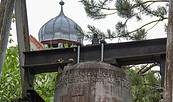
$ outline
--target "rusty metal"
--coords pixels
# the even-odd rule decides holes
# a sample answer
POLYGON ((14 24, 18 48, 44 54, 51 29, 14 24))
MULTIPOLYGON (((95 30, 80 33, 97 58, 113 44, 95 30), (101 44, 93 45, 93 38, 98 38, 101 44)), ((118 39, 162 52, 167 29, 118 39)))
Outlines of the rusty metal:
POLYGON ((166 60, 165 75, 165 83, 164 98, 164 102, 172 102, 173 98, 173 0, 169 0, 169 13, 168 28, 168 32, 167 43, 166 56, 166 60))
POLYGON ((45 102, 39 95, 35 90, 27 90, 27 94, 26 99, 30 101, 28 102, 45 102))
POLYGON ((12 100, 11 98, 11 102, 28 102, 28 100, 26 99, 17 98, 13 98, 12 100))
POLYGON ((26 51, 30 51, 29 34, 28 27, 27 16, 26 5, 26 1, 24 0, 15 0, 15 13, 16 23, 17 35, 18 45, 19 53, 20 69, 21 78, 22 88, 22 97, 25 97, 26 95, 27 88, 28 89, 33 89, 33 86, 28 86, 30 82, 32 82, 33 78, 35 76, 32 76, 32 78, 27 78, 29 77, 29 73, 24 72, 24 69, 23 71, 22 67, 24 64, 25 57, 23 53, 22 52, 26 51), (31 79, 32 79, 32 80, 29 80, 31 79))
POLYGON ((121 69, 119 68, 106 63, 98 62, 93 61, 95 62, 85 62, 81 63, 68 67, 60 74, 57 77, 55 88, 54 102, 104 102, 132 102, 132 93, 130 77, 121 69))
MULTIPOLYGON (((161 72, 163 76, 164 68, 164 63, 166 51, 166 39, 160 39, 141 41, 122 43, 108 44, 103 47, 102 43, 102 50, 100 50, 100 44, 93 45, 75 48, 60 49, 56 49, 44 51, 24 52, 25 56, 21 53, 24 51, 30 51, 29 38, 26 7, 26 0, 15 0, 15 10, 17 31, 19 48, 20 64, 25 69, 25 73, 21 67, 22 89, 23 102, 25 99, 24 98, 32 102, 45 102, 40 97, 33 89, 33 83, 34 75, 40 73, 57 71, 58 66, 62 68, 68 64, 69 59, 73 59, 74 63, 79 63, 71 67, 65 69, 58 77, 55 92, 55 102, 65 102, 69 101, 76 102, 128 102, 132 102, 131 85, 130 80, 127 74, 122 71, 122 69, 116 67, 108 64, 96 62, 92 62, 80 63, 78 62, 92 61, 98 61, 103 60, 108 63, 119 66, 134 64, 151 63, 155 62, 160 63, 163 68, 161 72), (62 59, 63 62, 57 64, 57 59, 62 59), (103 55, 103 48, 105 48, 104 53, 104 58, 103 55), (80 50, 80 56, 78 55, 80 50)), ((166 81, 168 85, 167 91, 172 92, 172 86, 169 85, 172 83, 172 70, 168 67, 167 73, 169 70, 170 72, 166 74, 168 79, 166 81)), ((172 43, 168 42, 167 48, 170 52, 169 48, 173 48, 173 47, 168 45, 172 43)), ((172 31, 172 23, 168 30, 172 31)), ((169 37, 168 41, 171 41, 173 38, 169 37)), ((166 94, 167 95, 171 97, 171 94, 166 94)), ((169 60, 167 62, 169 67, 169 60)), ((96 42, 99 42, 98 38, 96 42)), ((167 57, 169 54, 167 51, 167 57)), ((165 102, 171 102, 170 100, 165 102)))
POLYGON ((95 32, 95 34, 93 34, 92 44, 98 44, 99 42, 98 36, 95 32))
MULTIPOLYGON (((105 47, 104 54, 104 61, 106 61, 109 63, 113 64, 118 63, 115 65, 127 65, 131 64, 148 63, 153 62, 162 63, 162 67, 163 65, 163 61, 165 60, 166 46, 166 40, 165 38, 163 39, 157 39, 141 41, 129 42, 121 43, 107 44, 103 46, 105 47)), ((25 66, 22 67, 27 71, 28 68, 31 74, 35 75, 36 74, 48 72, 57 72, 59 67, 63 68, 64 66, 68 66, 69 59, 73 59, 74 63, 76 63, 77 55, 77 47, 72 48, 55 49, 49 50, 36 51, 28 52, 24 52, 25 56, 25 66), (56 63, 58 59, 61 59, 61 62, 56 63)), ((100 44, 95 45, 81 46, 80 56, 80 62, 89 61, 96 61, 100 61, 100 55, 101 51, 100 48, 100 44)), ((71 100, 73 99, 77 101, 73 101, 75 102, 79 102, 77 100, 84 100, 80 102, 89 102, 93 99, 89 95, 85 97, 89 97, 84 99, 84 95, 77 92, 77 93, 72 95, 72 96, 62 96, 61 98, 63 97, 63 101, 71 100), (88 101, 87 99, 91 99, 90 98, 92 99, 88 101)), ((55 91, 55 102, 59 99, 57 98, 57 94, 64 92, 70 91, 72 92, 74 91, 70 89, 60 92, 58 92, 65 88, 63 88, 57 89, 57 85, 55 91)), ((77 73, 79 71, 74 71, 75 69, 69 71, 70 68, 67 67, 58 77, 64 78, 63 76, 64 71, 68 70, 67 72, 70 77, 70 72, 74 72, 73 71, 77 73)), ((62 80, 79 80, 78 76, 75 76, 71 79, 66 78, 62 80)), ((82 90, 86 88, 87 87, 78 87, 68 86, 71 88, 77 90, 81 88, 82 90)), ((111 101, 111 99, 106 98, 102 100, 109 100, 110 102, 114 102, 119 101, 120 96, 119 98, 113 98, 118 100, 111 101)), ((95 71, 94 66, 91 72, 98 73, 101 71, 99 70, 95 71)), ((83 69, 84 73, 85 72, 85 68, 79 70, 81 74, 83 69)), ((80 65, 88 65, 81 63, 77 64, 80 65)), ((124 102, 129 102, 129 100, 124 100, 126 101, 121 101, 124 102)), ((125 91, 123 91, 123 95, 126 95, 125 91)), ((118 68, 113 66, 114 70, 118 68)), ((98 86, 100 87, 104 86, 103 90, 105 87, 103 84, 102 86, 98 86)), ((79 67, 76 67, 76 70, 78 70, 79 67)), ((97 64, 94 62, 93 66, 97 64)), ((103 67, 101 67, 99 65, 98 69, 103 67)), ((113 69, 109 69, 110 72, 113 69)), ((127 99, 125 98, 120 98, 123 99, 127 99)), ((108 74, 107 72, 104 74, 108 74)), ((82 77, 84 76, 86 75, 82 75, 82 77)), ((62 101, 58 101, 56 102, 60 102, 62 101)), ((82 80, 84 79, 79 78, 82 80)), ((162 69, 163 70, 164 66, 162 69)), ((92 90, 88 91, 89 92, 92 90)))
POLYGON ((45 102, 39 95, 35 90, 27 90, 26 98, 25 96, 23 99, 19 98, 15 98, 11 99, 11 102, 45 102))
POLYGON ((54 63, 52 64, 47 64, 33 65, 23 66, 24 69, 27 70, 29 69, 30 70, 30 74, 34 74, 33 75, 42 73, 53 72, 57 72, 58 71, 58 67, 63 68, 65 67, 63 66, 67 66, 68 63, 54 63))
MULTIPOLYGON (((118 43, 106 44, 104 47, 104 61, 108 63, 114 64, 118 63, 121 65, 119 66, 126 65, 135 64, 152 63, 156 62, 160 63, 160 58, 161 55, 165 56, 166 52, 166 38, 162 38, 164 39, 158 39, 139 41, 130 42, 118 43)), ((46 50, 38 51, 24 52, 25 56, 25 65, 30 65, 30 66, 34 65, 47 64, 56 63, 57 59, 63 59, 65 64, 66 64, 71 57, 74 61, 75 64, 77 60, 77 48, 75 47, 73 48, 68 48, 58 49, 46 50)), ((100 52, 101 54, 100 48, 100 44, 96 45, 81 46, 80 60, 81 62, 92 61, 100 61, 100 52)))
POLYGON ((160 68, 161 82, 161 87, 163 88, 164 87, 164 83, 165 73, 165 57, 167 56, 162 56, 161 54, 160 61, 160 68))

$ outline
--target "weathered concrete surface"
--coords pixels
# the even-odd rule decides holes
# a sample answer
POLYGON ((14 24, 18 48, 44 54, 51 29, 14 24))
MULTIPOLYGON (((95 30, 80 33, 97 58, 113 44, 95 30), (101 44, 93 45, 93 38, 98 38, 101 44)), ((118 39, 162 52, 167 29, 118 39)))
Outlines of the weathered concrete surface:
POLYGON ((55 88, 54 102, 132 102, 131 82, 129 76, 121 69, 117 67, 113 66, 109 64, 98 62, 86 62, 84 63, 80 63, 67 68, 60 74, 57 77, 55 88))

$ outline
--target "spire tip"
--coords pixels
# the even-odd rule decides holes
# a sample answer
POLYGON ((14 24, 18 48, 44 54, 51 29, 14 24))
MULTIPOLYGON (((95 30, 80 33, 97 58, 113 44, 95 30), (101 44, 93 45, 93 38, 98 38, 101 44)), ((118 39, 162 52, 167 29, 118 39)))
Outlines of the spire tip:
POLYGON ((63 1, 64 0, 61 0, 59 3, 61 6, 65 4, 63 1))

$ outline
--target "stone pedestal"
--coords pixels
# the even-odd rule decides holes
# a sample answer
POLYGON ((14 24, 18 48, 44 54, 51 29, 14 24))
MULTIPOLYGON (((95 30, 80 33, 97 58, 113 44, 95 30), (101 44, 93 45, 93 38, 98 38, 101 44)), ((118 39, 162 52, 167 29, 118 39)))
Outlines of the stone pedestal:
POLYGON ((57 77, 55 88, 54 102, 132 102, 132 97, 131 82, 129 77, 123 70, 119 68, 106 63, 96 62, 84 62, 86 63, 81 63, 71 66, 67 68, 60 74, 57 77))

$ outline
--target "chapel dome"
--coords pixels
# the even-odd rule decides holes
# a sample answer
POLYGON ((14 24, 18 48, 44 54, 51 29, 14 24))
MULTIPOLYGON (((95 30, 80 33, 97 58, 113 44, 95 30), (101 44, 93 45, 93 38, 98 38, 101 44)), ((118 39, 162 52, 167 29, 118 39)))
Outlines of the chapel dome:
POLYGON ((63 8, 64 3, 62 0, 59 4, 61 5, 61 10, 59 15, 54 18, 50 20, 41 27, 39 33, 39 40, 41 43, 50 45, 50 43, 53 44, 63 43, 74 44, 77 42, 78 38, 81 35, 78 32, 75 28, 75 26, 79 27, 81 29, 73 20, 69 18, 64 15, 63 8))

